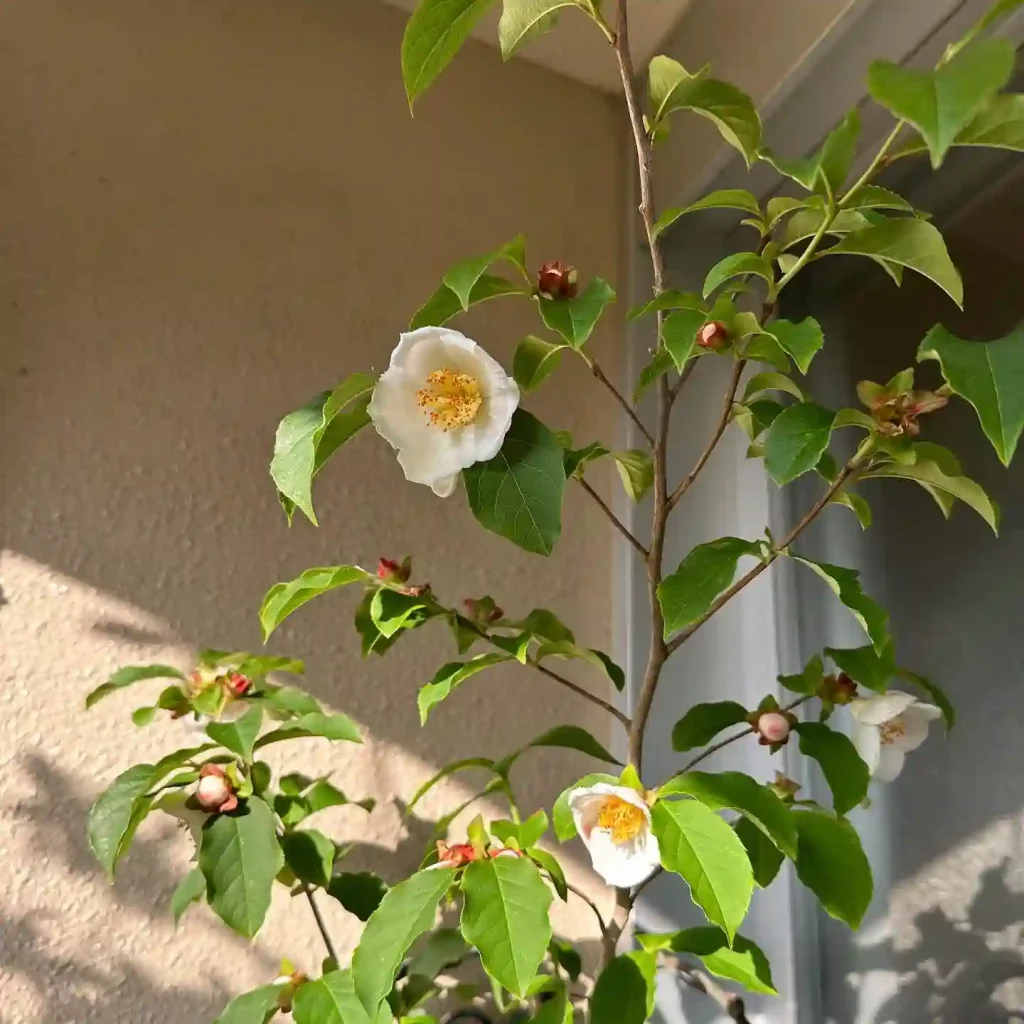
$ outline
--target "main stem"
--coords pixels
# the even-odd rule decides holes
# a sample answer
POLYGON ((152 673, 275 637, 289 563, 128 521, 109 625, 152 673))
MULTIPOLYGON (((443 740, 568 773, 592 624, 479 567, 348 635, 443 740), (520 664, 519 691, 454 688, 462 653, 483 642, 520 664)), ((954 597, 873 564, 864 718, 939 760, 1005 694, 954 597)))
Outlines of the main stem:
MULTIPOLYGON (((648 660, 629 735, 629 762, 640 772, 642 768, 644 734, 661 671, 668 656, 664 635, 664 623, 657 594, 662 575, 662 564, 669 500, 667 483, 666 452, 670 414, 673 396, 666 377, 662 376, 657 383, 657 421, 653 436, 652 452, 654 476, 651 541, 645 557, 651 615, 651 638, 648 660)), ((614 0, 615 21, 612 42, 620 73, 636 150, 640 196, 639 210, 646 234, 652 266, 652 289, 655 297, 664 290, 664 261, 654 228, 655 218, 652 178, 652 149, 643 121, 629 45, 627 0, 614 0)), ((618 889, 614 913, 603 933, 602 966, 614 957, 618 942, 628 921, 633 901, 629 890, 618 889)), ((664 314, 660 310, 657 315, 657 330, 660 339, 664 314)))

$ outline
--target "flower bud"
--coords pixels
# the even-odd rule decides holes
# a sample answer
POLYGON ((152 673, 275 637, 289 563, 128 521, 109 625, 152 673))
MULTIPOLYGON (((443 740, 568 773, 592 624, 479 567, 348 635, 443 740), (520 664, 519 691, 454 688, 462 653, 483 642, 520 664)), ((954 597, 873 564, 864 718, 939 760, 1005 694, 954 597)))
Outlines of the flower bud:
POLYGON ((766 712, 759 716, 756 726, 762 744, 773 746, 783 744, 788 740, 791 724, 787 715, 779 712, 766 712))
POLYGON ((406 557, 401 563, 382 557, 378 561, 377 577, 387 582, 398 583, 406 583, 411 576, 411 560, 406 557))
POLYGON ((238 698, 244 697, 252 688, 253 684, 251 679, 240 673, 232 671, 228 675, 224 680, 224 686, 233 697, 238 698))
POLYGON ((465 843, 449 845, 442 840, 437 840, 438 866, 459 868, 477 859, 477 854, 472 844, 465 843))
POLYGON ((233 786, 225 771, 218 765, 204 764, 200 771, 200 776, 195 795, 196 801, 201 809, 210 813, 225 813, 235 810, 238 805, 238 800, 233 786))
POLYGON ((498 621, 504 617, 504 611, 494 603, 492 599, 488 597, 477 599, 465 599, 463 603, 467 611, 467 617, 476 624, 490 624, 498 621))
POLYGON ((826 676, 822 683, 818 696, 827 703, 834 705, 843 705, 851 703, 858 695, 857 684, 845 673, 841 673, 837 676, 826 676))
POLYGON ((551 300, 568 300, 576 297, 578 291, 577 272, 574 266, 565 266, 559 261, 545 262, 540 269, 537 280, 537 289, 540 295, 551 300))
POLYGON ((726 347, 729 339, 728 330, 722 322, 713 321, 705 324, 697 334, 696 343, 700 347, 716 351, 720 351, 726 347))

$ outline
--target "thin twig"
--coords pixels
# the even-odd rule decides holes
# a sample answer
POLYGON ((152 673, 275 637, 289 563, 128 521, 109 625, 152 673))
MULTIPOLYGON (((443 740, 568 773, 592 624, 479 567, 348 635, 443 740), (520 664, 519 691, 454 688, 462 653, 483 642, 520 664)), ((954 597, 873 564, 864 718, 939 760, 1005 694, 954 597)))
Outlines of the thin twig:
POLYGON ((593 374, 611 393, 623 408, 638 430, 646 440, 649 446, 654 447, 654 438, 642 422, 634 409, 603 371, 596 361, 591 361, 590 365, 593 374))
POLYGON ((627 731, 631 729, 632 723, 629 717, 618 708, 568 679, 558 674, 539 663, 530 660, 529 664, 546 676, 559 683, 614 716, 624 727, 627 731))
POLYGON ((315 899, 313 892, 308 885, 304 884, 303 891, 308 901, 318 928, 327 950, 329 956, 336 964, 340 963, 337 952, 331 939, 324 920, 315 899))
POLYGON ((677 961, 676 966, 680 979, 688 986, 706 995, 716 1002, 723 1012, 737 1024, 751 1024, 746 1014, 744 1002, 739 995, 730 992, 721 987, 706 974, 694 967, 677 961))
POLYGON ((578 480, 584 490, 592 497, 615 527, 646 560, 649 552, 618 518, 613 511, 590 484, 583 479, 578 480))
POLYGON ((670 512, 694 482, 710 458, 715 448, 724 434, 729 423, 733 406, 746 363, 743 359, 736 361, 724 401, 720 417, 712 436, 690 473, 675 489, 668 500, 668 508, 670 512))
POLYGON ((825 493, 767 557, 716 598, 708 610, 692 624, 672 639, 667 646, 670 655, 688 639, 718 611, 736 595, 768 568, 819 514, 839 491, 850 476, 854 473, 859 461, 856 456, 847 463, 825 493))
POLYGON ((670 390, 670 401, 674 403, 680 391, 696 368, 696 360, 691 360, 684 368, 677 380, 672 386, 670 390))
POLYGON ((566 883, 566 889, 588 904, 597 919, 602 935, 606 930, 606 924, 604 918, 596 904, 588 895, 571 883, 566 883))

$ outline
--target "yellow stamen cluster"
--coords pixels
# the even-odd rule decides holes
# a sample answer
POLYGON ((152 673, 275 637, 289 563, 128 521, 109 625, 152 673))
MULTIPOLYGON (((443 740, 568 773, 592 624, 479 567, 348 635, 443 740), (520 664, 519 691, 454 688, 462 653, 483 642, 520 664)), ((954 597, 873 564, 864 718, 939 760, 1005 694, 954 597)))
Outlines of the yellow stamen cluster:
POLYGON ((468 425, 475 417, 481 406, 483 400, 477 379, 468 374, 446 369, 432 371, 426 379, 427 386, 416 393, 419 406, 427 413, 431 425, 446 431, 468 425))
POLYGON ((901 719, 896 718, 884 723, 880 726, 881 740, 883 744, 891 744, 905 735, 906 731, 905 725, 901 719))
POLYGON ((602 804, 597 821, 598 827, 610 831, 613 842, 621 844, 633 839, 645 829, 647 822, 643 809, 617 796, 607 796, 602 804))

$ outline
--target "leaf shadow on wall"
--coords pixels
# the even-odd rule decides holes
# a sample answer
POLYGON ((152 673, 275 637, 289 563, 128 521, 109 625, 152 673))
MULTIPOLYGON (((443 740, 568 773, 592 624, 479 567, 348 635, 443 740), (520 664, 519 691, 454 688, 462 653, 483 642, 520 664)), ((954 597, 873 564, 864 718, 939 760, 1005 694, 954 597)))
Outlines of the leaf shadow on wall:
POLYGON ((872 1024, 887 1024, 892 1021, 913 1024, 1018 1024, 1024 1017, 1024 893, 1011 889, 1006 880, 1011 860, 982 872, 977 891, 963 920, 953 920, 937 908, 931 908, 914 917, 913 922, 919 939, 910 946, 896 945, 891 938, 862 951, 859 961, 861 981, 869 971, 886 971, 899 979, 899 988, 870 1018, 872 1024))

